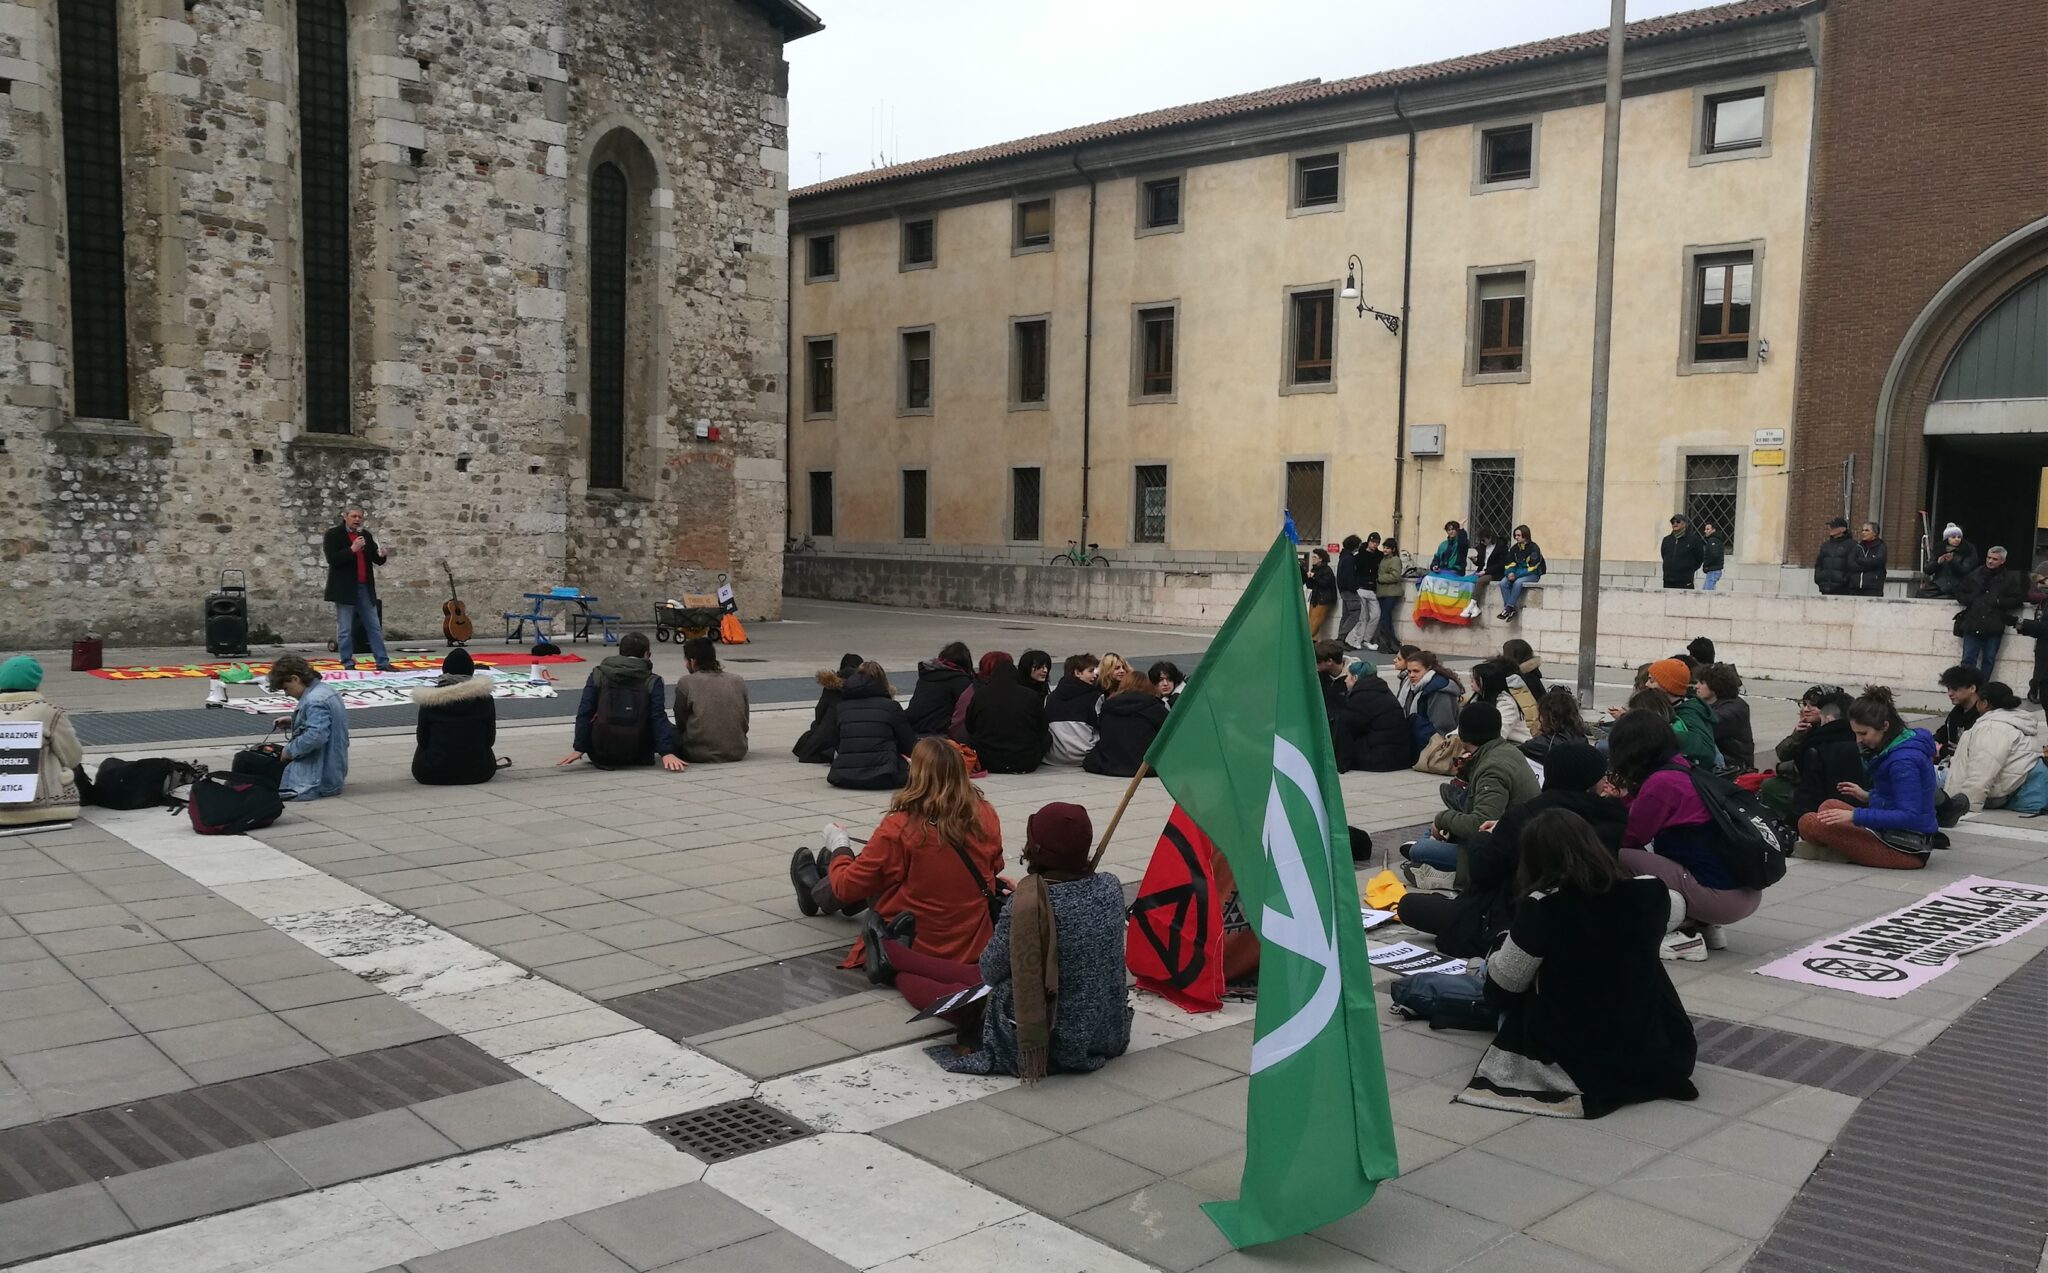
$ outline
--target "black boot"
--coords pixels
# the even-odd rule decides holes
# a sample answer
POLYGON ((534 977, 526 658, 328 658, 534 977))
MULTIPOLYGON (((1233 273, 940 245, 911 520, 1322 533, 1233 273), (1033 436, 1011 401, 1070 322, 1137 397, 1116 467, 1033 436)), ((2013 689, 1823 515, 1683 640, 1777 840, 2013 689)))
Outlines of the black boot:
MULTIPOLYGON (((827 913, 834 913, 850 917, 859 914, 867 908, 866 900, 840 901, 834 899, 828 882, 820 885, 819 898, 827 913)), ((820 881, 828 881, 830 860, 842 856, 850 859, 855 856, 851 849, 841 848, 821 857, 816 866, 820 881)))
POLYGON ((816 895, 821 878, 821 872, 813 850, 807 847, 799 847, 792 856, 789 868, 789 875, 799 909, 804 916, 814 917, 824 912, 816 895))
POLYGON ((876 985, 893 984, 896 972, 882 946, 891 925, 885 923, 877 913, 869 911, 863 920, 861 933, 865 974, 870 983, 876 985))
POLYGON ((905 947, 913 947, 915 939, 916 919, 914 912, 906 910, 883 925, 882 932, 885 937, 905 947))

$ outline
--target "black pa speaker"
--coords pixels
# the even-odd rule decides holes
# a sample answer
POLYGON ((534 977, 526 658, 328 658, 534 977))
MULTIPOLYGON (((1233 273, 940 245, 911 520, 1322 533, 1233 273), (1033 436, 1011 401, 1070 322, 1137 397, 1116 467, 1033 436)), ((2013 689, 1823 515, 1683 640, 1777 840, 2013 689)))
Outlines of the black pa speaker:
POLYGON ((247 639, 249 628, 246 577, 245 572, 238 570, 223 570, 219 588, 205 599, 203 614, 207 653, 214 656, 243 657, 249 654, 247 639), (228 583, 229 575, 236 576, 236 583, 228 583))

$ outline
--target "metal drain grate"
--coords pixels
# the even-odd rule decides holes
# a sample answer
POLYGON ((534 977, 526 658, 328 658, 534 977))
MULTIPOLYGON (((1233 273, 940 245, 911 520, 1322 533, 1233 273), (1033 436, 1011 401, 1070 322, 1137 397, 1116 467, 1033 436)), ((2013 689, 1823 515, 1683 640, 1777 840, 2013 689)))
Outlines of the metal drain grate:
POLYGON ((837 969, 840 952, 836 950, 756 966, 607 1000, 605 1005, 668 1038, 683 1042, 699 1036, 865 991, 871 987, 860 975, 837 969))
POLYGON ((1698 1045, 1697 1062, 1826 1089, 1858 1098, 1870 1096, 1908 1064, 1909 1056, 1775 1029, 1697 1016, 1692 1018, 1698 1045))
POLYGON ((813 1128, 756 1099, 747 1098, 695 1111, 651 1125, 650 1129, 674 1143, 679 1149, 710 1165, 814 1135, 813 1128))

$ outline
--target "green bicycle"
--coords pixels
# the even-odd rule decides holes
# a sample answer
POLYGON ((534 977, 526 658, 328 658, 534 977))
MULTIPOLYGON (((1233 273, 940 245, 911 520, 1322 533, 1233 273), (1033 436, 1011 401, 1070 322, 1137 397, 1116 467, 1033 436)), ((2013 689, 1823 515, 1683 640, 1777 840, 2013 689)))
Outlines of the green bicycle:
POLYGON ((1092 543, 1088 544, 1085 553, 1077 540, 1069 540, 1067 549, 1053 556, 1048 564, 1054 566, 1099 567, 1106 568, 1110 566, 1109 558, 1096 552, 1100 545, 1092 543))

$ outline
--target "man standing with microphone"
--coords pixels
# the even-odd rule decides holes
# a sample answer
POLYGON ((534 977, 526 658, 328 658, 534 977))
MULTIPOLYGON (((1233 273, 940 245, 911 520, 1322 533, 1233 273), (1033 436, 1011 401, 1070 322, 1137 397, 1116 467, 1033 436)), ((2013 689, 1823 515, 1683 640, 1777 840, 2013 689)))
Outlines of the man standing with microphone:
POLYGON ((364 526, 364 509, 355 505, 346 509, 341 523, 325 532, 323 550, 329 573, 324 598, 336 605, 337 623, 336 648, 343 668, 353 670, 352 628, 355 617, 360 614, 377 670, 393 671, 384 643, 375 590, 375 566, 385 563, 387 556, 364 526))

